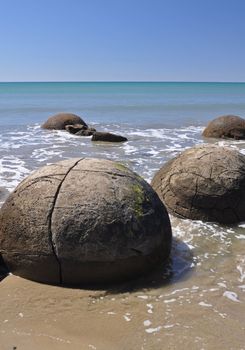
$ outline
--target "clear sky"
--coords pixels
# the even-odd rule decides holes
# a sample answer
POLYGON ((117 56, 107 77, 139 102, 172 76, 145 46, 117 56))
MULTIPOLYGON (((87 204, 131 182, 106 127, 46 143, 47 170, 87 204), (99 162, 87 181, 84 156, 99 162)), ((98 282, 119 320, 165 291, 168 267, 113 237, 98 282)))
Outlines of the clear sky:
POLYGON ((0 81, 245 81, 245 0, 0 0, 0 81))

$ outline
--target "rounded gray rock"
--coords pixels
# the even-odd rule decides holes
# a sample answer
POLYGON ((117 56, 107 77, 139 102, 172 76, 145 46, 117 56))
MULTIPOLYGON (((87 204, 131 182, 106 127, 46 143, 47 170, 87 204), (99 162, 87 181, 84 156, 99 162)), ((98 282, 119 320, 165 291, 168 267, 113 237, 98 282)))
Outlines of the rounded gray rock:
POLYGON ((72 125, 81 124, 87 127, 87 125, 83 119, 76 115, 71 113, 59 113, 55 115, 48 118, 48 119, 42 126, 42 128, 47 129, 60 130, 64 130, 67 125, 72 125))
POLYGON ((66 160, 41 168, 29 176, 17 186, 16 190, 10 195, 0 211, 0 252, 10 271, 20 276, 45 283, 79 285, 85 283, 93 283, 110 282, 134 277, 147 272, 168 258, 171 247, 171 227, 167 211, 154 190, 142 178, 119 163, 106 160, 84 158, 66 160))
POLYGON ((208 144, 210 145, 199 145, 185 151, 175 158, 167 162, 155 175, 152 181, 152 186, 158 194, 161 199, 171 213, 184 218, 229 224, 239 222, 245 220, 245 156, 233 149, 208 144))
POLYGON ((107 132, 98 132, 96 131, 93 135, 91 141, 108 142, 125 142, 129 140, 126 137, 119 135, 107 132))
POLYGON ((203 132, 203 136, 205 137, 218 138, 224 138, 241 139, 245 139, 245 120, 242 118, 238 116, 230 115, 224 115, 226 116, 221 116, 211 121, 204 130, 203 132))

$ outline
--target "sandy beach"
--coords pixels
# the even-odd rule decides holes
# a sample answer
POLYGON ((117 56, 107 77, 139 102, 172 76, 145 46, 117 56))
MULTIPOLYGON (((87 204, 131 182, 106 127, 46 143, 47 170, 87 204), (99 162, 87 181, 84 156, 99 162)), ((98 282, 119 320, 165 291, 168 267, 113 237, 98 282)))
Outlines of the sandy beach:
MULTIPOLYGON (((15 349, 22 350, 64 349, 81 350, 85 349, 110 350, 153 349, 244 349, 245 320, 244 293, 244 285, 240 285, 235 291, 229 291, 229 285, 234 284, 236 279, 241 282, 244 278, 244 258, 240 255, 239 269, 234 264, 238 264, 237 257, 229 261, 223 257, 222 264, 213 266, 207 261, 194 269, 190 265, 192 258, 189 250, 180 243, 175 242, 173 268, 173 276, 166 279, 160 271, 138 281, 129 282, 104 289, 73 289, 36 283, 11 275, 2 280, 0 284, 1 307, 0 322, 0 328, 1 350, 10 350, 15 349), (224 274, 229 278, 225 280, 220 277, 224 274), (174 270, 176 267, 180 271, 178 276, 174 270)), ((234 245, 234 250, 239 247, 234 245)))

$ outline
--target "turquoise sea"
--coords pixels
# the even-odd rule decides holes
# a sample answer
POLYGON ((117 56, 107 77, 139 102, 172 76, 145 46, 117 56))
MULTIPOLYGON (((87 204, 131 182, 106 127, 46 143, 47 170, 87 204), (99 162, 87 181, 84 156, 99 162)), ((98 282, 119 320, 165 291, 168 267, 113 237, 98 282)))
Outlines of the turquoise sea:
POLYGON ((91 122, 100 123, 108 123, 129 124, 135 126, 156 126, 169 127, 197 125, 202 125, 217 115, 224 114, 244 114, 245 108, 245 83, 195 83, 155 82, 151 83, 125 82, 105 82, 94 83, 66 82, 64 83, 0 83, 0 125, 23 125, 43 122, 51 114, 61 111, 71 111, 82 114, 91 122))
MULTIPOLYGON (((92 157, 107 158, 122 162, 149 181, 162 164, 182 151, 199 143, 209 142, 236 148, 245 155, 245 141, 213 140, 204 139, 201 135, 203 129, 209 121, 220 115, 231 114, 245 117, 245 83, 153 83, 143 82, 128 83, 124 82, 92 83, 0 83, 0 187, 7 193, 13 190, 18 183, 33 170, 41 166, 63 159, 73 157, 92 157), (51 115, 65 111, 77 114, 98 130, 105 130, 128 137, 128 142, 121 144, 112 144, 92 143, 89 137, 80 137, 61 131, 49 131, 40 129, 40 125, 51 115)), ((133 317, 139 306, 149 311, 137 328, 139 343, 142 339, 142 349, 158 349, 156 342, 174 344, 174 339, 186 337, 196 344, 195 349, 244 349, 245 279, 245 222, 229 227, 198 221, 190 221, 171 217, 174 239, 169 285, 141 291, 139 295, 131 294, 127 295, 127 302, 131 309, 126 311, 133 317), (225 341, 221 342, 226 334, 230 334, 225 341)), ((110 306, 110 300, 105 298, 104 304, 100 304, 101 308, 110 306)), ((116 302, 124 298, 120 293, 115 298, 116 302)))
POLYGON ((208 121, 220 115, 229 114, 245 116, 245 83, 220 83, 130 82, 89 82, 54 83, 0 83, 0 139, 1 143, 0 156, 0 185, 12 189, 30 171, 46 163, 73 156, 86 156, 107 157, 122 161, 149 180, 161 162, 163 162, 185 148, 204 141, 201 136, 201 131, 208 121), (40 129, 40 125, 50 116, 63 111, 75 113, 81 116, 86 122, 99 130, 107 130, 125 135, 129 139, 128 143, 121 145, 98 146, 92 144, 89 138, 79 138, 60 132, 47 132, 40 129))

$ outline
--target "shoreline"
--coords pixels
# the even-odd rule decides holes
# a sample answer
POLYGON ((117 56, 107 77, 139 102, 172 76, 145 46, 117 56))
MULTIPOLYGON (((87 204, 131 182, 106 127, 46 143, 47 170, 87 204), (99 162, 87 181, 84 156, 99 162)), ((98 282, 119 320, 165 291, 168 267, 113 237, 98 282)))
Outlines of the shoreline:
MULTIPOLYGON (((1 350, 12 350, 15 345, 17 350, 70 349, 122 350, 197 349, 208 349, 241 350, 244 346, 245 322, 245 261, 244 257, 245 245, 244 223, 228 227, 220 225, 171 217, 175 245, 169 281, 162 283, 163 273, 145 282, 134 281, 108 290, 76 289, 39 284, 10 275, 0 282, 1 309, 0 318, 0 336, 1 350)), ((20 181, 32 171, 42 166, 62 159, 87 157, 108 158, 122 162, 149 182, 162 164, 186 149, 205 140, 201 136, 202 126, 218 114, 231 112, 242 116, 245 110, 244 97, 245 85, 231 85, 223 90, 221 84, 212 91, 207 83, 203 85, 177 90, 175 82, 164 92, 157 89, 150 95, 142 83, 142 89, 84 89, 84 95, 77 86, 70 88, 66 83, 59 89, 44 86, 31 90, 28 82, 21 92, 11 88, 4 90, 3 107, 0 112, 0 123, 2 127, 0 133, 0 186, 11 192, 20 181), (55 110, 65 110, 69 106, 73 107, 72 113, 79 112, 88 122, 103 126, 103 130, 126 135, 130 141, 123 145, 95 145, 87 138, 82 139, 60 132, 48 133, 40 129, 40 124, 55 110)), ((245 141, 205 141, 235 147, 245 154, 245 141)))
POLYGON ((0 334, 2 350, 16 349, 35 350, 51 349, 56 350, 69 349, 76 350, 85 349, 112 350, 116 348, 121 350, 132 349, 157 349, 161 348, 184 349, 199 349, 203 347, 207 349, 219 348, 226 349, 241 349, 244 343, 244 326, 242 326, 243 316, 240 303, 234 303, 233 308, 233 315, 226 319, 225 314, 229 301, 223 299, 221 305, 219 293, 213 292, 213 300, 216 300, 217 305, 211 307, 211 304, 197 297, 199 291, 197 286, 186 287, 186 281, 179 281, 176 285, 170 284, 159 290, 144 289, 139 291, 111 294, 104 291, 73 289, 46 285, 33 282, 11 275, 4 279, 0 284, 1 297, 4 302, 1 308, 0 322, 1 326, 0 334), (197 298, 196 303, 193 302, 187 306, 175 303, 187 290, 191 298, 197 298), (227 325, 230 329, 227 334, 227 325))

